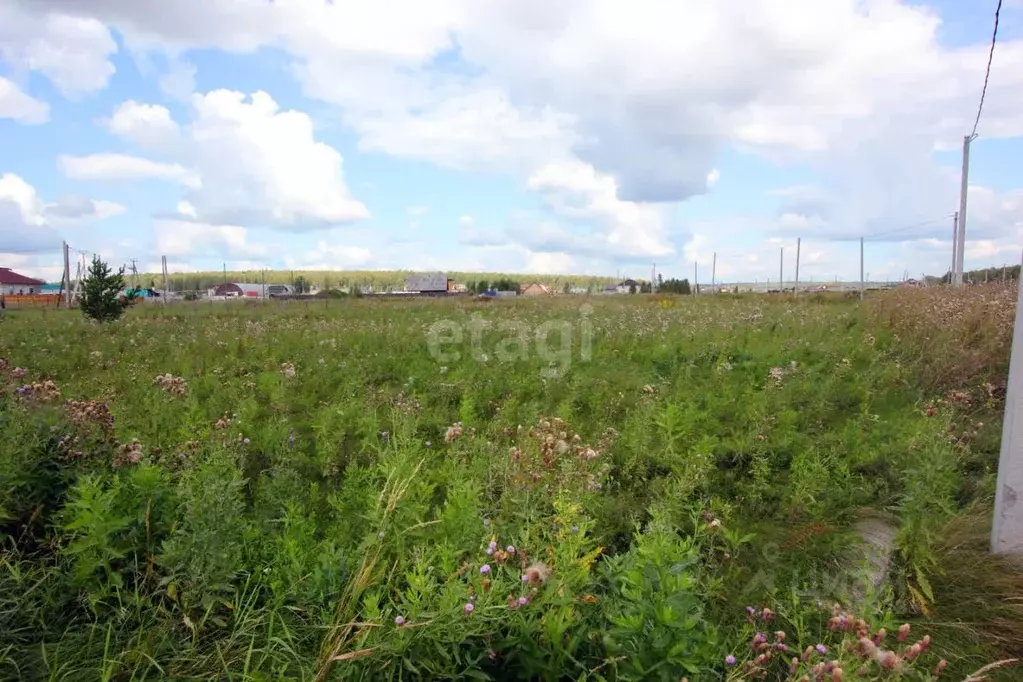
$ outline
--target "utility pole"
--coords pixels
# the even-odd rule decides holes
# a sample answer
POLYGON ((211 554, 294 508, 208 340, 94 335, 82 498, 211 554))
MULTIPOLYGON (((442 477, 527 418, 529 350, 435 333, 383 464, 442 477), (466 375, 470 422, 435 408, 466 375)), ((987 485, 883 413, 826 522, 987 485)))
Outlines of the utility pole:
POLYGON ((779 277, 779 290, 784 293, 783 270, 784 247, 780 247, 780 254, 779 277))
POLYGON ((958 248, 958 218, 959 214, 957 210, 953 215, 953 229, 952 252, 952 266, 950 272, 950 280, 949 284, 954 284, 955 274, 958 271, 958 262, 957 258, 958 248))
POLYGON ((65 240, 62 244, 63 252, 64 274, 63 276, 65 284, 65 299, 66 305, 70 308, 72 301, 72 297, 70 273, 69 247, 65 240))
POLYGON ((1023 505, 1017 504, 1017 495, 1023 488, 1023 286, 1019 287, 1004 414, 999 465, 997 475, 996 492, 991 539, 991 551, 996 554, 1023 554, 1023 505))
POLYGON ((864 293, 865 286, 864 273, 864 239, 865 238, 861 237, 860 244, 860 299, 862 300, 864 293))
POLYGON ((954 286, 963 286, 964 255, 965 243, 968 186, 969 159, 970 145, 975 135, 964 136, 962 159, 961 188, 958 216, 958 235, 956 257, 957 263, 954 286))
POLYGON ((165 254, 162 258, 162 266, 163 278, 164 290, 162 298, 163 304, 166 305, 169 292, 168 280, 167 261, 165 254))
POLYGON ((800 253, 801 247, 801 238, 797 238, 797 248, 795 270, 795 278, 794 295, 798 295, 799 277, 800 253))
POLYGON ((714 252, 712 260, 712 293, 716 293, 717 289, 716 284, 716 252, 714 252))
POLYGON ((694 285, 692 289, 692 292, 694 296, 698 293, 698 261, 694 261, 694 285))

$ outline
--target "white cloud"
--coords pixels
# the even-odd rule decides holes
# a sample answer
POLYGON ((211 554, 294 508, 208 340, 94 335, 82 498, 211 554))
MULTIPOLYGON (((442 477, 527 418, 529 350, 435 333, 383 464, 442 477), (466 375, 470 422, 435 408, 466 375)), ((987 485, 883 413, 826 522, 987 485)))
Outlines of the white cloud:
POLYGON ((259 91, 249 97, 239 92, 219 90, 191 97, 191 122, 181 130, 164 107, 128 101, 119 106, 107 125, 126 139, 150 146, 173 150, 178 163, 166 164, 112 154, 93 155, 100 160, 70 166, 81 177, 160 177, 181 182, 189 189, 185 197, 196 219, 209 224, 264 225, 290 230, 320 228, 367 218, 370 214, 364 205, 351 197, 344 179, 342 157, 334 148, 315 139, 313 124, 308 114, 293 110, 282 111, 269 94, 259 91))
MULTIPOLYGON (((371 251, 367 248, 324 239, 317 242, 316 247, 296 257, 289 257, 285 259, 285 266, 290 269, 315 270, 340 270, 370 266, 373 262, 373 256, 371 251)), ((332 235, 340 240, 343 235, 332 235)))
POLYGON ((63 197, 55 203, 48 204, 40 198, 35 188, 21 177, 12 173, 5 173, 0 176, 0 251, 13 252, 51 251, 59 254, 61 237, 54 227, 75 225, 85 221, 97 221, 123 213, 126 208, 113 202, 70 196, 63 197))
POLYGON ((47 205, 45 209, 45 216, 52 224, 72 224, 84 221, 97 221, 121 215, 127 212, 127 208, 119 203, 103 200, 96 200, 78 195, 64 195, 56 203, 47 205))
POLYGON ((105 125, 110 132, 135 143, 144 149, 161 151, 171 148, 180 141, 180 131, 178 125, 172 118, 168 109, 159 105, 141 104, 133 100, 127 100, 116 107, 110 118, 105 121, 105 125))
MULTIPOLYGON (((640 257, 666 256, 675 251, 666 239, 666 216, 665 207, 620 200, 618 183, 613 177, 596 172, 592 166, 578 161, 549 163, 538 169, 528 180, 528 187, 541 195, 549 206, 557 213, 567 218, 584 220, 596 227, 593 233, 582 237, 587 251, 603 251, 605 255, 640 257)), ((576 248, 584 245, 577 243, 576 248)))
POLYGON ((191 221, 180 219, 160 218, 154 224, 156 249, 162 254, 172 257, 217 255, 232 258, 248 258, 266 256, 269 252, 269 246, 262 244, 254 244, 249 241, 247 228, 235 225, 218 225, 191 221))
MULTIPOLYGON (((955 209, 955 178, 934 163, 934 148, 956 148, 973 123, 990 37, 986 31, 968 46, 951 48, 940 43, 942 25, 935 9, 905 0, 751 0, 742 3, 642 0, 626 5, 614 0, 567 0, 554 6, 534 0, 444 0, 428 4, 398 0, 357 5, 293 0, 186 0, 160 4, 125 0, 97 0, 85 6, 76 0, 6 0, 18 20, 16 41, 0 28, 0 44, 26 69, 25 44, 44 39, 57 11, 114 26, 130 49, 160 51, 178 58, 194 47, 250 52, 265 46, 291 54, 294 72, 307 94, 339 106, 341 121, 359 136, 359 148, 466 169, 499 169, 535 179, 549 163, 582 168, 569 173, 614 179, 614 195, 594 185, 575 205, 562 198, 577 192, 578 179, 542 190, 544 199, 566 207, 576 223, 590 221, 581 245, 643 256, 668 248, 666 215, 671 203, 704 192, 719 179, 714 172, 721 150, 730 144, 777 161, 800 163, 818 172, 821 198, 788 201, 773 221, 813 232, 803 236, 846 237, 935 217, 955 209)), ((217 172, 191 200, 203 219, 234 224, 269 216, 277 223, 317 222, 304 201, 291 202, 274 195, 258 202, 251 216, 234 210, 264 189, 271 172, 252 171, 256 178, 226 175, 226 192, 214 195, 222 178, 217 172)), ((1023 39, 1007 37, 999 41, 979 133, 988 138, 1023 134, 1023 39)), ((183 154, 177 161, 207 179, 213 161, 183 154)), ((1012 211, 998 210, 990 218, 992 232, 1011 230, 1012 211)), ((92 63, 104 64, 108 54, 97 40, 92 63)), ((240 149, 224 142, 217 152, 228 158, 240 149)), ((977 226, 981 229, 982 207, 977 203, 977 226)))
POLYGON ((72 6, 69 13, 39 11, 41 3, 32 5, 16 1, 0 4, 0 56, 15 69, 42 73, 66 96, 75 96, 105 88, 115 69, 109 58, 117 51, 117 45, 105 24, 95 18, 82 15, 80 6, 72 6))
POLYGON ((58 159, 58 165, 65 176, 78 180, 115 181, 145 179, 156 179, 176 182, 189 187, 198 187, 201 183, 200 179, 195 173, 176 163, 162 163, 143 158, 123 154, 107 153, 98 153, 86 156, 75 156, 61 155, 58 159))
POLYGON ((49 118, 49 105, 45 102, 36 99, 21 90, 13 81, 0 76, 0 118, 9 118, 24 124, 38 124, 45 123, 49 118))

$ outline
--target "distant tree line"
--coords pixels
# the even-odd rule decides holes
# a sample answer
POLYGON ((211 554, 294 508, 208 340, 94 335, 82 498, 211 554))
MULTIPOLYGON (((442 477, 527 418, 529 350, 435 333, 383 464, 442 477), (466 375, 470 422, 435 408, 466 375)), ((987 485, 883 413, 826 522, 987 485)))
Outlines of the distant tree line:
POLYGON ((476 281, 470 281, 466 283, 468 291, 475 294, 481 294, 488 291, 514 291, 518 292, 520 289, 520 282, 507 278, 489 280, 485 279, 476 281))
POLYGON ((674 278, 665 280, 659 283, 659 293, 670 293, 684 295, 690 295, 692 291, 690 283, 688 279, 678 280, 674 278))
MULTIPOLYGON (((1008 281, 1019 279, 1021 267, 1019 264, 1012 266, 1007 266, 986 268, 964 272, 964 281, 971 283, 980 283, 1005 280, 1008 281)), ((937 281, 943 284, 948 284, 951 280, 951 272, 947 272, 940 278, 933 278, 937 281)))

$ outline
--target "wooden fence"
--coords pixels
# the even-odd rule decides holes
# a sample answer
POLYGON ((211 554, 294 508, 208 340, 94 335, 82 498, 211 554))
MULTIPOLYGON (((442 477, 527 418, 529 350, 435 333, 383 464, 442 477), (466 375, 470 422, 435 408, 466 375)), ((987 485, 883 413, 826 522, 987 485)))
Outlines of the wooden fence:
POLYGON ((33 294, 31 295, 4 295, 3 299, 7 309, 31 308, 52 307, 64 306, 62 298, 59 294, 33 294))

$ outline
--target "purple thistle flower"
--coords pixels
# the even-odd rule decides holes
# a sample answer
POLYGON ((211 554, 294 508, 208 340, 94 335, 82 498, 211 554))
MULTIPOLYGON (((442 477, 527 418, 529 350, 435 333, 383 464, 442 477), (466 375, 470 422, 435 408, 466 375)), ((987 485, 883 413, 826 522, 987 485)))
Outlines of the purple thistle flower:
POLYGON ((752 606, 748 606, 747 605, 746 610, 749 615, 753 615, 755 612, 754 608, 752 606))
POLYGON ((524 573, 521 577, 521 582, 523 583, 527 583, 529 580, 529 576, 525 574, 524 573))
POLYGON ((394 619, 395 624, 400 627, 401 626, 405 624, 405 619, 400 615, 394 619))
POLYGON ((487 547, 491 550, 496 550, 497 546, 497 542, 495 541, 491 541, 487 547))
POLYGON ((726 666, 730 667, 734 666, 736 662, 736 659, 734 655, 728 655, 725 660, 726 666))
POLYGON ((471 603, 466 603, 463 608, 465 613, 467 614, 471 614, 474 610, 474 605, 471 603))
POLYGON ((485 564, 481 566, 479 570, 482 575, 486 575, 490 573, 491 568, 489 564, 485 564))
POLYGON ((523 596, 518 599, 518 604, 521 606, 527 605, 529 602, 528 598, 523 596))
POLYGON ((822 644, 817 644, 815 648, 817 652, 821 655, 826 655, 827 651, 827 648, 822 644))
POLYGON ((493 548, 489 547, 488 547, 486 551, 486 554, 489 555, 493 555, 495 550, 493 548))
POLYGON ((511 545, 507 546, 505 551, 510 555, 516 554, 515 553, 515 547, 511 545))

